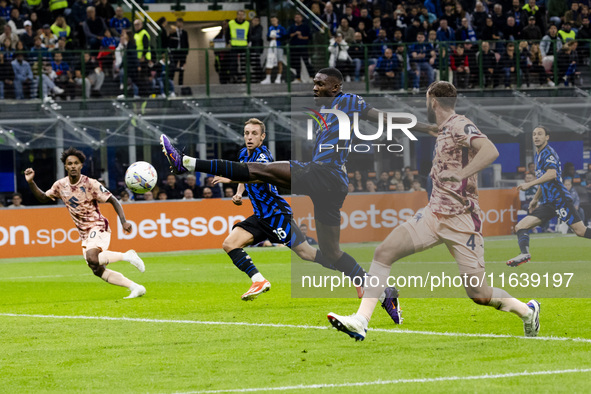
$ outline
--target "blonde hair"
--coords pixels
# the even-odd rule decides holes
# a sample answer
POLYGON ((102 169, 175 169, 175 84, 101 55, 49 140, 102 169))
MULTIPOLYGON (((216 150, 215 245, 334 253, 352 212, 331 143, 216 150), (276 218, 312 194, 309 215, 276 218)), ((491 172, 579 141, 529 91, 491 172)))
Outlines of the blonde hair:
POLYGON ((261 134, 265 134, 265 124, 260 120, 256 118, 250 118, 245 122, 245 126, 249 124, 257 125, 259 126, 261 130, 261 134))

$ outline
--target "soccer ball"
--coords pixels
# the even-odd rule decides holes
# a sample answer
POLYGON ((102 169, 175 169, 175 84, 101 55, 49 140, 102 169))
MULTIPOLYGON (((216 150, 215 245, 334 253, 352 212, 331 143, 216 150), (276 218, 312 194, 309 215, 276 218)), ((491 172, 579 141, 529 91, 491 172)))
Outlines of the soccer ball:
POLYGON ((143 194, 153 189, 156 185, 158 176, 156 170, 150 163, 143 161, 139 161, 130 165, 125 174, 125 182, 128 188, 133 192, 139 194, 143 194))

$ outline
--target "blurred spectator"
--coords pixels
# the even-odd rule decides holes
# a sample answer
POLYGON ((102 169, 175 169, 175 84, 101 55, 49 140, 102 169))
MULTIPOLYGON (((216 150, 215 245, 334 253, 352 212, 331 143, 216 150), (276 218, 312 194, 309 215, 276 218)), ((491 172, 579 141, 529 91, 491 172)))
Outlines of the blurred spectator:
POLYGON ((477 41, 477 37, 475 32, 469 24, 469 20, 465 17, 461 19, 461 25, 458 29, 455 34, 456 41, 477 41))
POLYGON ((412 186, 412 182, 414 181, 414 173, 411 167, 405 167, 404 170, 404 177, 402 182, 404 187, 404 190, 410 190, 412 186))
MULTIPOLYGON (((120 90, 123 90, 124 86, 130 82, 134 97, 139 97, 139 91, 142 86, 142 93, 146 90, 144 86, 145 84, 141 77, 139 60, 137 54, 137 50, 134 39, 130 35, 127 30, 122 30, 120 38, 120 44, 116 52, 116 69, 120 70, 119 74, 121 83, 120 90), (127 66, 127 73, 124 72, 125 63, 127 66), (127 74, 128 81, 124 81, 125 74, 127 74)), ((118 98, 125 98, 121 94, 118 98)))
POLYGON ((220 198, 222 197, 222 193, 221 184, 214 185, 213 182, 213 176, 209 176, 205 178, 204 183, 204 187, 203 192, 205 195, 205 188, 209 188, 211 190, 213 199, 214 198, 220 198))
POLYGON ((520 71, 523 76, 521 82, 521 83, 525 82, 527 87, 530 87, 530 68, 531 64, 530 54, 527 41, 520 41, 518 46, 519 52, 520 71))
POLYGON ((569 24, 572 28, 579 29, 582 24, 582 17, 580 7, 577 0, 571 2, 571 9, 564 14, 564 22, 569 24))
POLYGON ((127 190, 123 190, 119 195, 119 199, 121 203, 125 203, 132 202, 132 200, 130 200, 130 196, 128 191, 127 190))
POLYGON ((45 48, 46 48, 50 51, 56 48, 57 44, 57 36, 52 33, 51 27, 48 23, 43 26, 43 31, 40 37, 45 48))
POLYGON ((571 197, 573 201, 573 204, 579 215, 582 221, 585 223, 585 215, 584 211, 580 205, 580 198, 578 193, 573 186, 573 180, 570 178, 565 178, 564 181, 564 185, 569 192, 571 197))
POLYGON ((213 198, 213 193, 211 189, 212 188, 206 187, 203 188, 202 198, 205 199, 209 199, 213 198))
POLYGON ((82 79, 85 78, 85 91, 81 93, 84 94, 86 98, 95 97, 101 97, 102 95, 100 91, 105 79, 105 75, 99 66, 98 62, 90 56, 89 52, 84 52, 83 56, 84 60, 84 65, 85 75, 82 75, 82 67, 79 63, 74 72, 76 85, 81 88, 83 87, 82 79))
MULTIPOLYGON (((528 17, 525 14, 522 8, 520 0, 512 0, 512 8, 507 11, 506 16, 512 16, 515 20, 515 24, 522 29, 527 25, 527 21, 528 17)), ((534 19, 535 22, 535 16, 534 19)))
POLYGON ((86 41, 86 45, 87 49, 97 50, 100 46, 100 44, 104 36, 104 33, 107 27, 103 18, 97 16, 96 13, 95 7, 89 6, 86 10, 86 19, 83 23, 83 29, 86 41))
POLYGON ((354 73, 352 60, 348 52, 349 45, 347 43, 343 38, 343 36, 341 33, 337 33, 333 40, 331 38, 330 44, 328 48, 329 54, 330 52, 329 65, 331 67, 336 67, 342 73, 345 78, 346 82, 351 82, 351 77, 354 73))
POLYGON ((303 224, 300 224, 300 230, 302 234, 308 243, 308 244, 312 245, 316 245, 318 244, 316 240, 313 238, 307 235, 308 227, 305 223, 301 223, 303 224))
POLYGON ((24 89, 30 89, 31 97, 36 97, 35 86, 33 82, 34 77, 32 71, 30 64, 24 60, 24 55, 21 53, 16 54, 16 59, 12 61, 12 66, 14 73, 15 77, 14 81, 15 97, 17 99, 24 99, 24 89))
POLYGON ((114 10, 112 5, 111 4, 110 5, 108 0, 99 0, 95 3, 96 5, 95 7, 96 11, 96 15, 101 18, 106 22, 111 20, 115 15, 115 10, 114 10))
MULTIPOLYGON (((67 21, 69 25, 73 27, 74 32, 74 36, 78 42, 77 47, 82 48, 86 48, 86 41, 84 35, 84 23, 87 17, 87 0, 75 0, 71 7, 71 12, 67 17, 67 21)), ((35 31, 35 23, 33 23, 33 28, 35 31)))
POLYGON ((120 42, 118 37, 113 37, 110 30, 106 28, 100 47, 100 51, 97 57, 98 62, 101 69, 110 73, 112 73, 114 68, 114 53, 120 42))
POLYGON ((144 192, 143 196, 144 201, 153 201, 154 199, 153 192, 151 191, 149 191, 145 193, 144 192))
POLYGON ((415 17, 411 19, 411 24, 406 30, 406 32, 405 41, 410 43, 412 42, 416 42, 417 40, 417 35, 419 31, 422 31, 421 23, 419 17, 415 17))
MULTIPOLYGON (((531 64, 529 72, 534 74, 538 74, 538 80, 540 85, 546 84, 551 87, 555 86, 554 81, 553 83, 543 66, 543 61, 541 53, 539 43, 532 43, 530 50, 530 56, 531 64)), ((535 172, 535 168, 534 168, 532 172, 535 172)))
POLYGON ((162 189, 166 194, 168 199, 181 199, 183 196, 183 191, 181 187, 177 181, 177 177, 173 174, 168 174, 164 185, 162 189))
POLYGON ((140 67, 145 70, 148 62, 152 60, 151 46, 150 41, 150 35, 144 27, 143 21, 136 19, 133 24, 134 24, 135 33, 133 37, 134 39, 137 52, 137 57, 140 63, 140 67))
POLYGON ((0 43, 4 43, 5 39, 8 38, 10 39, 12 49, 15 49, 16 45, 19 40, 19 36, 14 32, 10 26, 11 25, 4 25, 3 31, 5 31, 0 36, 0 43))
MULTIPOLYGON (((482 38, 483 30, 486 25, 486 20, 488 15, 486 11, 482 2, 477 0, 476 4, 475 11, 472 16, 472 25, 474 28, 478 39, 482 38)), ((492 23, 492 18, 491 21, 492 23)))
POLYGON ((521 32, 521 38, 527 40, 541 40, 543 36, 542 37, 542 33, 540 29, 536 24, 536 22, 535 17, 531 16, 528 18, 528 22, 527 26, 525 26, 521 32))
POLYGON ((377 189, 375 182, 372 180, 367 180, 366 183, 366 191, 372 193, 374 193, 378 190, 377 189))
POLYGON ((24 33, 24 22, 20 17, 20 11, 16 8, 12 8, 9 21, 8 20, 8 25, 11 26, 12 31, 19 35, 23 33, 24 33))
POLYGON ((412 182, 411 192, 412 191, 427 191, 421 185, 421 184, 420 180, 416 179, 412 182))
MULTIPOLYGON (((167 66, 165 62, 166 54, 163 53, 158 63, 155 67, 156 68, 153 88, 158 90, 160 94, 163 98, 167 97, 167 88, 168 90, 168 97, 176 97, 174 85, 172 78, 170 80, 171 74, 168 75, 168 87, 165 86, 165 82, 167 79, 166 70, 167 66)), ((170 68, 170 61, 168 65, 170 68)))
POLYGON ((348 186, 348 193, 352 193, 355 192, 355 188, 353 184, 351 183, 349 183, 348 186))
POLYGON ((266 61, 266 77, 260 84, 271 84, 271 72, 276 67, 278 68, 278 72, 274 82, 277 84, 281 83, 282 74, 284 61, 282 43, 286 37, 287 33, 284 27, 279 24, 278 17, 274 16, 270 18, 271 25, 268 29, 267 38, 269 47, 267 48, 266 61))
POLYGON ((195 198, 200 198, 202 197, 202 193, 201 189, 197 184, 197 179, 195 175, 194 174, 190 174, 185 178, 185 182, 184 189, 191 189, 195 198))
POLYGON ((387 171, 383 171, 380 175, 379 179, 377 183, 377 190, 380 191, 389 191, 390 189, 390 182, 389 175, 387 171))
POLYGON ((363 43, 362 36, 360 32, 356 32, 354 36, 354 41, 350 45, 349 50, 349 54, 353 62, 354 68, 354 73, 355 81, 361 81, 361 72, 362 68, 365 63, 365 44, 363 43))
POLYGON ((385 29, 382 29, 381 23, 381 19, 379 18, 373 18, 372 21, 372 27, 366 30, 368 30, 368 38, 370 42, 374 42, 379 36, 381 30, 384 30, 384 38, 387 35, 385 29))
POLYGON ((504 27, 502 31, 503 33, 503 39, 505 40, 509 40, 513 41, 519 39, 520 35, 521 27, 517 26, 515 20, 513 16, 510 16, 506 18, 506 22, 504 27))
POLYGON ((393 55, 392 49, 387 48, 384 55, 379 58, 375 70, 375 80, 376 86, 380 88, 380 90, 394 90, 402 87, 401 78, 401 70, 402 68, 398 60, 398 57, 393 55))
POLYGON ((404 189, 403 182, 402 172, 399 170, 395 170, 394 173, 393 177, 390 180, 390 184, 393 185, 401 185, 402 189, 404 189))
POLYGON ((418 93, 420 85, 420 76, 423 71, 427 76, 427 86, 430 86, 435 77, 435 73, 433 67, 436 57, 435 48, 429 43, 425 43, 425 35, 422 31, 417 34, 417 44, 411 45, 410 50, 411 54, 410 59, 410 64, 414 73, 413 84, 413 93, 418 93))
MULTIPOLYGON (((536 0, 527 0, 527 2, 522 8, 526 17, 529 18, 529 16, 534 16, 536 19, 536 23, 543 31, 545 26, 545 14, 536 4, 536 0)), ((564 15, 564 11, 561 15, 564 15)), ((559 0, 562 1, 564 0, 559 0)))
POLYGON ((49 10, 51 13, 53 21, 54 20, 59 16, 64 15, 65 10, 68 8, 68 1, 66 0, 49 0, 49 10))
POLYGON ((575 39, 576 38, 576 34, 571 28, 570 22, 565 21, 562 25, 560 30, 558 31, 558 35, 560 38, 563 44, 564 44, 575 39))
POLYGON ((224 197, 228 198, 232 198, 233 197, 235 193, 234 189, 230 186, 226 186, 224 189, 224 197))
POLYGON ((75 83, 73 78, 74 76, 70 67, 68 63, 62 61, 62 52, 54 52, 54 59, 51 63, 51 69, 55 72, 56 76, 54 81, 57 86, 64 90, 67 97, 72 98, 75 96, 75 83))
POLYGON ((530 161, 527 165, 527 172, 535 175, 535 163, 531 162, 530 161))
POLYGON ((49 51, 45 46, 42 41, 41 36, 37 36, 34 40, 34 46, 30 49, 29 62, 34 65, 39 60, 39 56, 45 61, 49 61, 51 58, 49 51))
POLYGON ((259 82, 263 79, 264 73, 261 64, 261 55, 264 50, 264 31, 262 26, 260 23, 260 18, 257 16, 251 20, 251 25, 249 31, 248 41, 250 45, 250 55, 251 77, 253 82, 259 82))
POLYGON ((507 44, 505 53, 503 53, 500 59, 498 64, 504 75, 504 84, 505 88, 510 88, 512 75, 514 75, 516 66, 515 49, 514 43, 511 42, 507 44))
POLYGON ((590 43, 587 41, 582 41, 591 39, 591 31, 590 18, 585 16, 582 20, 582 25, 577 34, 577 39, 582 40, 579 45, 578 48, 580 55, 581 59, 588 59, 590 56, 590 43))
POLYGON ((505 30, 506 24, 506 19, 507 19, 503 11, 503 5, 498 2, 494 4, 493 11, 491 14, 493 25, 496 31, 501 33, 505 30))
POLYGON ((470 72, 468 56, 464 52, 464 45, 461 44, 456 47, 456 49, 450 57, 450 67, 454 73, 453 75, 454 83, 458 88, 466 88, 468 87, 470 72))
POLYGON ((25 206, 26 205, 22 205, 22 195, 19 193, 14 193, 12 196, 12 204, 8 205, 7 208, 24 208, 25 206))
POLYGON ((501 32, 494 26, 493 21, 490 15, 486 17, 485 26, 483 27, 481 35, 478 38, 481 40, 488 41, 494 44, 493 41, 500 39, 501 32))
POLYGON ((154 48, 158 50, 169 51, 169 40, 168 23, 165 17, 160 17, 156 22, 160 29, 156 38, 156 48, 154 48))
POLYGON ((10 97, 12 97, 14 89, 14 71, 10 63, 4 59, 4 53, 0 51, 0 99, 4 99, 6 93, 10 91, 10 97))
POLYGON ((441 19, 440 22, 440 26, 437 31, 437 41, 443 43, 448 42, 455 41, 455 35, 454 30, 450 27, 448 25, 448 20, 446 19, 441 19))
POLYGON ((194 197, 193 193, 191 189, 185 189, 183 192, 183 200, 193 200, 194 198, 194 197))
POLYGON ((11 5, 7 3, 7 0, 0 0, 0 16, 4 21, 2 22, 7 22, 10 18, 10 13, 12 9, 11 5))
POLYGON ((324 13, 321 15, 321 19, 328 25, 331 35, 335 34, 339 23, 337 14, 334 11, 332 3, 328 2, 327 2, 324 9, 324 13))
POLYGON ((167 194, 165 191, 159 191, 158 194, 158 200, 166 200, 168 199, 167 194))
MULTIPOLYGON (((25 31, 19 36, 20 40, 23 44, 25 49, 28 50, 33 47, 35 35, 32 28, 32 23, 29 21, 25 21, 24 24, 24 29, 25 31)), ((1 35, 0 38, 0 42, 2 42, 1 39, 1 35)))
POLYGON ((124 15, 123 7, 119 6, 115 10, 115 16, 109 20, 109 27, 113 35, 117 37, 121 35, 123 29, 127 30, 131 28, 131 22, 124 15))
MULTIPOLYGON (((524 191, 519 191, 519 196, 521 204, 521 209, 527 211, 529 210, 529 205, 533 199, 538 189, 538 184, 524 191)), ((536 179, 534 174, 529 172, 525 174, 525 182, 528 183, 536 179)))
POLYGON ((386 49, 390 47, 390 41, 388 40, 386 30, 380 29, 378 33, 378 37, 373 41, 369 49, 370 54, 370 58, 373 59, 374 64, 376 64, 378 59, 384 55, 386 49))
MULTIPOLYGON (((307 46, 309 45, 311 33, 310 28, 307 23, 303 22, 302 14, 296 13, 294 17, 294 24, 289 27, 287 34, 289 38, 291 63, 291 67, 296 71, 296 77, 295 81, 301 81, 301 62, 303 61, 309 75, 312 79, 314 76, 314 70, 310 62, 308 50, 307 46)), ((352 31, 354 29, 348 29, 352 31)))
POLYGON ((355 31, 351 26, 350 28, 349 22, 347 18, 341 18, 341 21, 339 26, 336 31, 336 34, 341 33, 345 42, 349 43, 354 40, 354 35, 355 31))
POLYGON ((56 38, 52 48, 56 48, 58 39, 62 37, 66 38, 66 43, 72 42, 71 27, 67 24, 64 16, 59 16, 53 25, 51 25, 50 29, 53 34, 56 38))
POLYGON ((351 182, 353 184, 355 193, 356 192, 361 192, 365 191, 365 186, 366 186, 364 178, 361 172, 359 171, 354 171, 354 176, 351 182))
MULTIPOLYGON (((183 18, 177 18, 175 27, 169 37, 169 45, 171 49, 173 69, 178 72, 178 85, 180 86, 184 85, 184 68, 188 54, 188 49, 190 48, 188 34, 184 28, 184 22, 183 18)), ((221 29, 225 34, 228 30, 221 29)), ((174 74, 171 78, 174 79, 174 74)))
POLYGON ((245 18, 245 14, 244 10, 238 10, 235 19, 229 21, 229 29, 228 44, 230 44, 231 50, 230 65, 231 75, 233 75, 235 82, 240 83, 244 80, 246 49, 248 45, 248 41, 247 41, 250 24, 245 18))
POLYGON ((569 41, 561 49, 558 54, 558 65, 559 78, 564 82, 564 86, 569 86, 569 82, 573 86, 575 86, 575 80, 578 73, 577 72, 578 57, 576 49, 577 47, 577 41, 569 41))

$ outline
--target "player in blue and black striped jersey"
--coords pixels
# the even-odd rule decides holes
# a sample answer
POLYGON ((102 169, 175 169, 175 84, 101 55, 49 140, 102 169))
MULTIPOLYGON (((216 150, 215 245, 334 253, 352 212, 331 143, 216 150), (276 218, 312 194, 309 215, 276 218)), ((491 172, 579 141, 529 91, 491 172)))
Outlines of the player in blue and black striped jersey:
MULTIPOLYGON (((300 257, 305 260, 314 261, 330 269, 336 269, 324 259, 318 249, 311 247, 293 219, 291 206, 279 194, 276 186, 266 183, 240 183, 232 200, 235 205, 242 205, 242 194, 246 189, 255 214, 234 226, 231 233, 223 242, 223 248, 238 268, 249 276, 253 283, 247 292, 242 295, 242 300, 253 300, 259 295, 269 290, 271 286, 270 282, 261 274, 253 263, 251 257, 244 251, 244 247, 269 239, 272 243, 282 243, 289 247, 300 257)), ((252 118, 245 123, 244 132, 245 147, 240 151, 239 160, 243 163, 268 163, 273 162, 272 154, 263 143, 266 135, 264 123, 258 119, 252 118)), ((230 179, 216 176, 213 183, 231 183, 230 179)))
POLYGON ((533 131, 533 143, 536 148, 535 158, 536 174, 536 180, 519 185, 518 189, 524 191, 536 185, 540 186, 529 206, 529 214, 518 223, 515 228, 521 253, 507 262, 508 266, 516 267, 529 261, 531 257, 529 250, 529 230, 546 222, 555 217, 568 224, 578 237, 591 238, 591 228, 587 228, 579 216, 577 210, 574 206, 570 194, 562 182, 562 172, 559 158, 555 150, 548 145, 549 137, 549 131, 543 126, 538 126, 533 131))
MULTIPOLYGON (((179 173, 190 171, 201 171, 218 175, 242 182, 264 181, 282 187, 291 188, 293 193, 307 195, 312 199, 319 246, 322 255, 335 267, 358 283, 357 278, 364 278, 366 274, 353 257, 340 249, 340 210, 348 192, 348 181, 345 165, 351 140, 339 140, 337 120, 330 114, 325 118, 331 127, 317 131, 314 156, 312 162, 287 161, 268 163, 239 163, 222 160, 201 160, 184 155, 176 149, 165 135, 161 136, 161 145, 173 171, 179 173), (332 143, 336 148, 332 151, 321 149, 321 144, 329 145, 332 143)), ((337 68, 326 68, 318 71, 314 78, 313 95, 318 106, 335 107, 345 113, 352 123, 355 116, 377 122, 380 118, 387 119, 387 114, 372 108, 359 96, 342 92, 343 76, 337 68)), ((412 130, 436 135, 437 127, 418 123, 412 130)), ((359 297, 363 296, 363 287, 357 287, 359 297)), ((409 121, 404 118, 399 123, 403 124, 409 121)))

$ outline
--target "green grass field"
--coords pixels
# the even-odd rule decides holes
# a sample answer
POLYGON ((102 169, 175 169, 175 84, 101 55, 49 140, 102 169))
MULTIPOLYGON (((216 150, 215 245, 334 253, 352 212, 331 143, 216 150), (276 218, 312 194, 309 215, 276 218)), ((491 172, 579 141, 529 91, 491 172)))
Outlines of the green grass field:
MULTIPOLYGON (((356 311, 360 301, 352 298, 292 298, 290 283, 290 254, 286 248, 248 249, 260 271, 272 282, 272 290, 250 303, 239 299, 250 283, 221 250, 143 255, 147 269, 142 275, 124 261, 110 266, 147 287, 147 294, 140 299, 123 300, 127 290, 106 284, 94 276, 79 256, 59 258, 0 260, 0 393, 78 392, 132 393, 241 392, 269 391, 346 393, 437 392, 546 392, 555 391, 588 392, 591 379, 591 300, 587 298, 539 298, 542 304, 540 339, 524 339, 522 322, 516 316, 476 305, 466 298, 403 298, 404 325, 394 326, 381 307, 375 311, 366 340, 358 343, 329 327, 326 313, 350 314, 356 311)), ((590 264, 591 242, 573 236, 532 236, 533 257, 551 266, 586 266, 590 264)), ((495 270, 507 269, 500 262, 518 253, 513 237, 487 239, 486 259, 495 270)), ((442 246, 408 258, 399 265, 408 267, 451 261, 448 251, 442 246)), ((364 263, 370 262, 375 245, 347 245, 345 249, 364 263)), ((583 271, 575 296, 585 295, 582 282, 591 283, 583 271)), ((532 270, 536 263, 530 263, 518 269, 532 270)))

